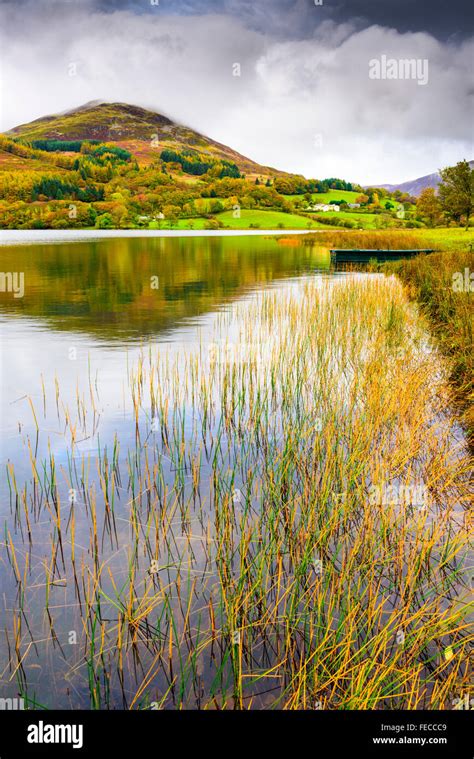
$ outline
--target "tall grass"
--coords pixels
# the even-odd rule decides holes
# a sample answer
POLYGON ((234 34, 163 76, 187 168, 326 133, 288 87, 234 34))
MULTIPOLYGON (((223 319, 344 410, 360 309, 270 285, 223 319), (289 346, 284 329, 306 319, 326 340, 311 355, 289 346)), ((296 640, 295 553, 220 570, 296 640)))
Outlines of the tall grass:
POLYGON ((417 232, 389 230, 381 231, 339 231, 319 233, 316 235, 306 235, 301 241, 306 245, 317 245, 324 244, 332 248, 352 248, 381 250, 414 249, 430 247, 417 232))
MULTIPOLYGON (((450 396, 441 358, 429 342, 426 326, 395 277, 354 275, 262 292, 216 316, 212 335, 176 354, 165 348, 145 353, 129 371, 130 411, 127 420, 127 446, 115 435, 106 448, 96 435, 98 400, 92 384, 90 409, 78 401, 76 410, 59 405, 68 465, 58 465, 52 452, 43 462, 30 445, 31 477, 25 480, 9 469, 11 515, 5 530, 4 561, 9 570, 9 614, 3 647, 2 685, 14 679, 26 698, 53 706, 109 708, 447 709, 470 688, 468 608, 470 565, 468 521, 470 460, 449 406, 450 396), (96 453, 80 453, 76 441, 91 436, 96 440, 96 453), (68 645, 71 630, 77 634, 77 645, 68 645)), ((47 435, 34 412, 34 435, 47 435)))
POLYGON ((474 446, 474 344, 473 335, 474 313, 474 278, 470 280, 470 275, 474 273, 474 252, 458 250, 453 252, 444 252, 386 264, 383 268, 390 273, 395 273, 407 286, 410 295, 419 302, 430 321, 442 351, 450 360, 450 377, 456 389, 456 400, 461 409, 468 431, 470 442, 474 446))

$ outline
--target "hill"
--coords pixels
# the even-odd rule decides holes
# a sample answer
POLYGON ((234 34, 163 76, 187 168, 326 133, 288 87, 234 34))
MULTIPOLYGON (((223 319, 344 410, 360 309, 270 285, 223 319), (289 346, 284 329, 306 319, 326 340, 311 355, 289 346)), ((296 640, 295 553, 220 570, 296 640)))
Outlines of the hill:
POLYGON ((46 116, 13 128, 0 136, 0 229, 72 229, 76 228, 171 229, 321 228, 358 229, 411 228, 423 226, 411 194, 416 188, 394 195, 389 189, 373 188, 364 193, 361 186, 339 178, 309 178, 262 165, 227 146, 173 120, 167 115, 139 106, 118 102, 93 101, 65 112, 46 116))
MULTIPOLYGON (((362 188, 340 179, 310 179, 259 164, 229 147, 173 120, 164 114, 130 104, 92 101, 74 109, 54 115, 49 115, 15 127, 0 137, 0 228, 149 228, 193 226, 210 228, 276 225, 280 227, 324 226, 326 222, 308 213, 313 195, 332 192, 355 197, 362 188)), ((340 227, 365 225, 361 214, 356 220, 341 217, 340 227)), ((338 221, 327 217, 327 224, 338 225, 338 221)))
MULTIPOLYGON (((414 197, 418 197, 424 189, 430 187, 436 189, 441 181, 441 177, 439 171, 437 172, 398 184, 383 184, 379 186, 390 192, 400 191, 414 197)), ((474 161, 469 161, 470 168, 474 168, 474 161)))
POLYGON ((268 167, 262 166, 234 150, 203 135, 188 127, 176 123, 166 116, 159 113, 136 106, 123 103, 110 103, 93 101, 61 114, 45 116, 29 123, 18 126, 7 132, 8 136, 30 142, 41 140, 79 141, 84 140, 97 140, 104 143, 112 142, 132 152, 139 164, 145 166, 151 164, 162 150, 166 148, 180 151, 192 149, 216 159, 231 161, 236 164, 241 172, 250 175, 279 176, 287 173, 268 167))

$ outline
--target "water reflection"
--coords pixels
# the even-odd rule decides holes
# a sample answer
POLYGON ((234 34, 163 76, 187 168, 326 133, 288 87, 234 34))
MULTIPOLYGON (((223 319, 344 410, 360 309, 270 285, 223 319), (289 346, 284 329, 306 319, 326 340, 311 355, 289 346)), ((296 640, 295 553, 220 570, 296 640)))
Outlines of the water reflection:
POLYGON ((25 275, 25 297, 16 300, 11 293, 0 293, 0 313, 31 317, 47 322, 48 329, 87 332, 92 338, 113 344, 137 341, 170 329, 180 321, 198 316, 253 288, 283 278, 329 268, 329 254, 326 249, 300 245, 295 241, 251 237, 229 238, 115 238, 98 241, 51 245, 5 246, 0 249, 3 271, 22 271, 25 275))

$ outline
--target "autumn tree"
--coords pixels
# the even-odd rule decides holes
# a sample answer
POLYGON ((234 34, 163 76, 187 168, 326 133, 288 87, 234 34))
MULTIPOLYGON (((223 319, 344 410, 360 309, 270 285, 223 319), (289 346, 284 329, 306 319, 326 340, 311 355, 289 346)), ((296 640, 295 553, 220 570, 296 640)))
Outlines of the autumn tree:
POLYGON ((435 190, 431 187, 426 187, 421 193, 417 202, 417 213, 422 218, 427 218, 429 226, 434 226, 440 219, 442 210, 440 201, 436 194, 435 190))
POLYGON ((465 217, 466 231, 469 226, 469 219, 473 212, 474 200, 474 172, 467 161, 465 160, 459 162, 454 166, 440 170, 441 182, 438 189, 441 206, 448 216, 458 221, 465 217))

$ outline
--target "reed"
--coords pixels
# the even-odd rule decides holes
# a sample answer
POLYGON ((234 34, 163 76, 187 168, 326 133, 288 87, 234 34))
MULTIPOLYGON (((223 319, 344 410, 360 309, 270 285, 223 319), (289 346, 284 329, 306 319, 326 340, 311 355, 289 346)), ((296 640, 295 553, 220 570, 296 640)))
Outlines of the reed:
MULTIPOLYGON (((5 534, 5 556, 24 616, 13 615, 4 653, 12 670, 21 663, 24 690, 34 676, 35 656, 40 658, 52 682, 68 682, 70 704, 98 708, 444 709, 469 688, 469 578, 473 568, 469 542, 470 457, 450 405, 449 366, 429 339, 426 324, 395 276, 351 277, 307 282, 294 289, 266 291, 232 305, 215 320, 211 338, 177 353, 163 346, 128 369, 128 436, 125 444, 115 433, 106 447, 97 435, 97 401, 91 413, 77 402, 75 411, 60 406, 59 379, 55 383, 57 412, 66 423, 67 466, 59 465, 52 452, 41 462, 29 445, 30 477, 23 480, 9 467, 12 520, 5 534), (77 429, 97 442, 96 454, 78 452, 77 429), (46 633, 35 586, 42 577, 46 588, 46 633), (23 655, 32 638, 55 652, 23 655), (78 644, 68 647, 55 631, 76 630, 78 644), (20 621, 28 620, 29 638, 20 621)), ((64 704, 59 693, 50 707, 64 704)), ((89 395, 99 397, 97 380, 89 395)))
POLYGON ((474 350, 473 328, 474 320, 474 276, 474 253, 470 250, 458 250, 422 256, 385 265, 385 271, 394 272, 406 285, 410 296, 420 303, 431 324, 441 350, 449 360, 450 378, 456 390, 456 400, 464 419, 471 446, 474 447, 474 350))

